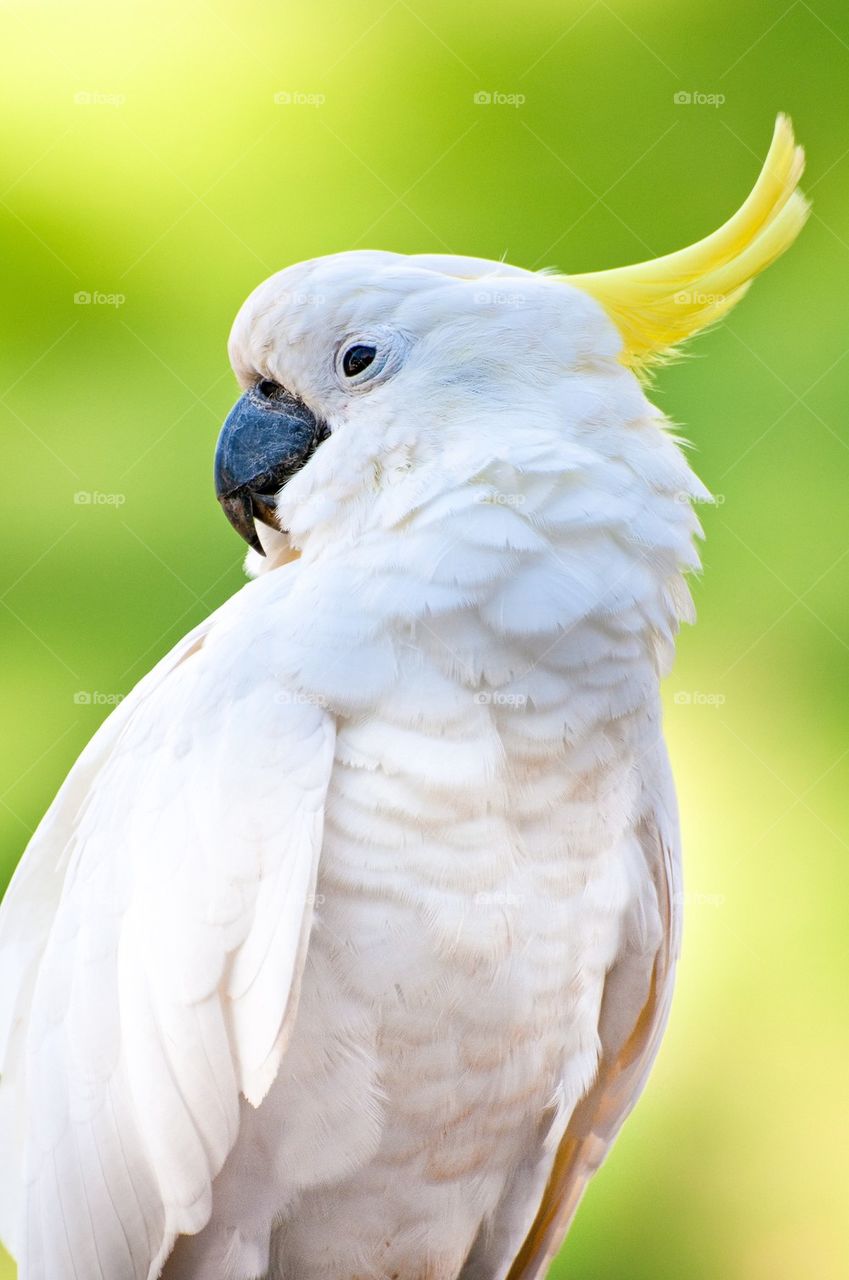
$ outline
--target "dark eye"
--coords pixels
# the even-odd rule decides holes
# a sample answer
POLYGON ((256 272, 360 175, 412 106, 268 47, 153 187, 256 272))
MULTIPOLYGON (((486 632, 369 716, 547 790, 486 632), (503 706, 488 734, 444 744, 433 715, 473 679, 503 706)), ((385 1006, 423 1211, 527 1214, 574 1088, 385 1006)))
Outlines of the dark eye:
POLYGON ((257 389, 260 395, 266 398, 272 399, 283 391, 279 384, 271 380, 262 380, 257 385, 257 389))
POLYGON ((365 344, 354 344, 345 351, 342 362, 342 368, 346 377, 354 377, 367 368, 374 361, 376 354, 376 347, 365 344))

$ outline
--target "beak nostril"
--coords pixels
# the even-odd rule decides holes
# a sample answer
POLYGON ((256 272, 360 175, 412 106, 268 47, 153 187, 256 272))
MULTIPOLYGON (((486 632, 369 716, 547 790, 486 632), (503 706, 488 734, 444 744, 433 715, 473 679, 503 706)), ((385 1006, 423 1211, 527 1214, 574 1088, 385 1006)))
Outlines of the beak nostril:
POLYGON ((304 466, 327 433, 326 427, 301 400, 271 379, 262 379, 244 392, 226 419, 217 442, 214 471, 216 494, 229 521, 249 544, 262 553, 254 523, 255 519, 279 529, 274 499, 286 483, 304 466))

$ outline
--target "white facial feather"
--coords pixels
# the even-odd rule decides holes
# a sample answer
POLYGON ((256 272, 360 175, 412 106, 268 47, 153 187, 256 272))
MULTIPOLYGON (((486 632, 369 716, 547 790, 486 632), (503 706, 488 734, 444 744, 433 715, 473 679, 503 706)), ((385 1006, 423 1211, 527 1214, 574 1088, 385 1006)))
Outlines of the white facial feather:
MULTIPOLYGON (((586 549, 613 569, 629 557, 640 568, 653 565, 661 576, 698 563, 690 541, 699 528, 688 510, 688 499, 708 497, 667 433, 662 416, 648 402, 636 377, 618 362, 622 341, 601 306, 581 290, 552 278, 477 259, 412 257, 361 251, 319 259, 283 271, 260 286, 241 308, 230 339, 231 359, 243 385, 268 376, 296 393, 329 425, 331 436, 283 491, 278 508, 289 538, 259 526, 269 557, 249 556, 250 572, 262 572, 288 558, 290 544, 311 556, 345 547, 376 528, 425 524, 432 509, 483 502, 519 509, 527 530, 561 528, 556 541, 575 541, 581 531, 607 528, 617 545, 586 549), (335 367, 339 349, 355 338, 378 331, 387 343, 397 334, 402 356, 391 374, 348 390, 335 367)), ((551 582, 555 596, 572 595, 578 609, 582 590, 592 591, 592 569, 568 574, 564 568, 551 582)), ((425 606, 439 608, 432 593, 425 606)), ((469 530, 481 514, 466 519, 469 530)))
POLYGON ((657 662, 666 665, 678 619, 691 611, 681 572, 699 565, 692 538, 700 531, 689 502, 708 497, 635 375, 620 363, 621 340, 601 306, 581 290, 550 277, 475 259, 421 258, 369 252, 342 254, 289 268, 261 285, 243 306, 232 329, 231 355, 242 385, 268 376, 302 397, 330 429, 330 437, 282 491, 277 507, 287 536, 259 527, 269 558, 250 555, 251 571, 263 573, 297 548, 310 565, 311 608, 304 608, 296 582, 283 626, 302 636, 303 662, 289 673, 307 695, 327 697, 342 712, 378 692, 372 680, 395 669, 373 659, 388 628, 451 616, 472 605, 497 636, 517 638, 517 661, 495 662, 493 646, 480 644, 463 677, 471 689, 482 677, 511 680, 534 651, 590 619, 636 616, 637 631, 657 662), (360 336, 378 334, 392 357, 391 371, 348 389, 338 370, 338 351, 360 336), (356 654, 363 680, 354 694, 326 688, 331 651, 343 637, 352 663, 356 654), (333 618, 316 616, 323 599, 337 600, 345 580, 352 596, 350 621, 335 603, 333 618))

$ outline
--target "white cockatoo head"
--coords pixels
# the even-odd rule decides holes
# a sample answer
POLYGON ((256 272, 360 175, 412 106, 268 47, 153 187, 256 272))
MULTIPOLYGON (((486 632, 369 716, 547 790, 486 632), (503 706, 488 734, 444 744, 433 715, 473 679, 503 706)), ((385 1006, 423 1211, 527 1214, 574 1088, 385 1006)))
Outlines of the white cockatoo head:
MULTIPOLYGON (((334 523, 340 536, 385 516, 383 499, 403 481, 418 486, 421 500, 436 497, 471 468, 484 470, 494 457, 519 464, 528 447, 568 434, 569 424, 605 414, 602 406, 583 395, 580 376, 604 364, 616 377, 621 395, 630 395, 632 413, 642 411, 641 393, 634 377, 617 362, 623 344, 616 328, 593 297, 555 278, 479 259, 401 255, 368 251, 337 254, 291 267, 270 278, 251 295, 235 320, 230 343, 231 360, 245 394, 233 414, 232 440, 251 470, 258 455, 267 477, 265 497, 254 486, 253 510, 267 519, 279 488, 280 522, 299 542, 318 524, 334 523), (567 393, 572 399, 572 413, 558 415, 559 403, 567 393), (257 455, 257 429, 270 453, 257 455), (587 400, 580 415, 575 410, 575 399, 587 400)), ((243 507, 235 512, 249 538, 253 529, 243 507)))
POLYGON ((698 244, 655 261, 591 275, 569 277, 537 273, 483 259, 365 251, 342 253, 288 267, 259 286, 243 305, 232 329, 229 356, 244 393, 224 425, 216 459, 217 491, 229 519, 258 552, 276 562, 290 548, 319 548, 406 520, 416 507, 437 501, 459 484, 478 484, 485 493, 500 489, 509 501, 511 478, 539 468, 578 472, 586 489, 587 519, 591 520, 592 495, 617 490, 615 468, 624 464, 643 479, 646 490, 676 486, 691 496, 700 491, 643 392, 640 369, 730 309, 756 273, 788 246, 803 223, 807 206, 795 188, 803 164, 788 121, 780 116, 767 160, 751 196, 727 224, 698 244))

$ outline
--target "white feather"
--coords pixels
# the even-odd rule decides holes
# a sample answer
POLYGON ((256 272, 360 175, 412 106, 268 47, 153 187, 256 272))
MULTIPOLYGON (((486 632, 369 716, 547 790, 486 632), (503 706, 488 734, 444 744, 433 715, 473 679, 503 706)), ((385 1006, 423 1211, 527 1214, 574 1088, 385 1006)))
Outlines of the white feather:
POLYGON ((426 1274, 440 1280, 502 1277, 539 1200, 558 1138, 591 1088, 605 1037, 638 1018, 646 968, 657 949, 658 875, 639 838, 659 803, 658 680, 680 619, 690 607, 681 572, 696 564, 689 499, 702 492, 662 421, 618 359, 619 338, 597 302, 561 282, 488 263, 485 288, 509 303, 479 301, 481 264, 364 253, 307 263, 262 286, 237 319, 230 350, 242 383, 275 376, 323 415, 331 434, 278 498, 283 533, 263 532, 269 555, 259 576, 173 653, 115 713, 77 765, 22 863, 0 918, 1 1135, 22 1236, 3 1222, 27 1280, 153 1280, 164 1263, 166 1280, 295 1275, 301 1280, 426 1274), (338 341, 374 325, 402 335, 405 357, 395 376, 350 393, 335 376, 338 341), (602 1018, 608 975, 631 956, 633 974, 602 1018))
POLYGON ((311 913, 333 739, 333 724, 320 707, 285 699, 261 643, 233 681, 245 608, 263 582, 248 588, 164 663, 157 682, 140 687, 107 728, 108 742, 89 771, 84 802, 66 823, 47 817, 62 838, 53 843, 40 831, 4 911, 3 990, 20 988, 27 978, 11 942, 29 904, 52 888, 57 900, 45 935, 29 1010, 19 1008, 12 1030, 13 1056, 1 1090, 15 1091, 29 1118, 25 1134, 24 1177, 29 1203, 42 1206, 20 1242, 22 1275, 55 1280, 66 1275, 156 1275, 178 1232, 199 1232, 212 1212, 212 1184, 237 1136, 239 1091, 258 1105, 277 1071, 290 995, 297 989, 311 913), (58 1205, 66 1206, 63 1229, 52 1226, 58 1205))

